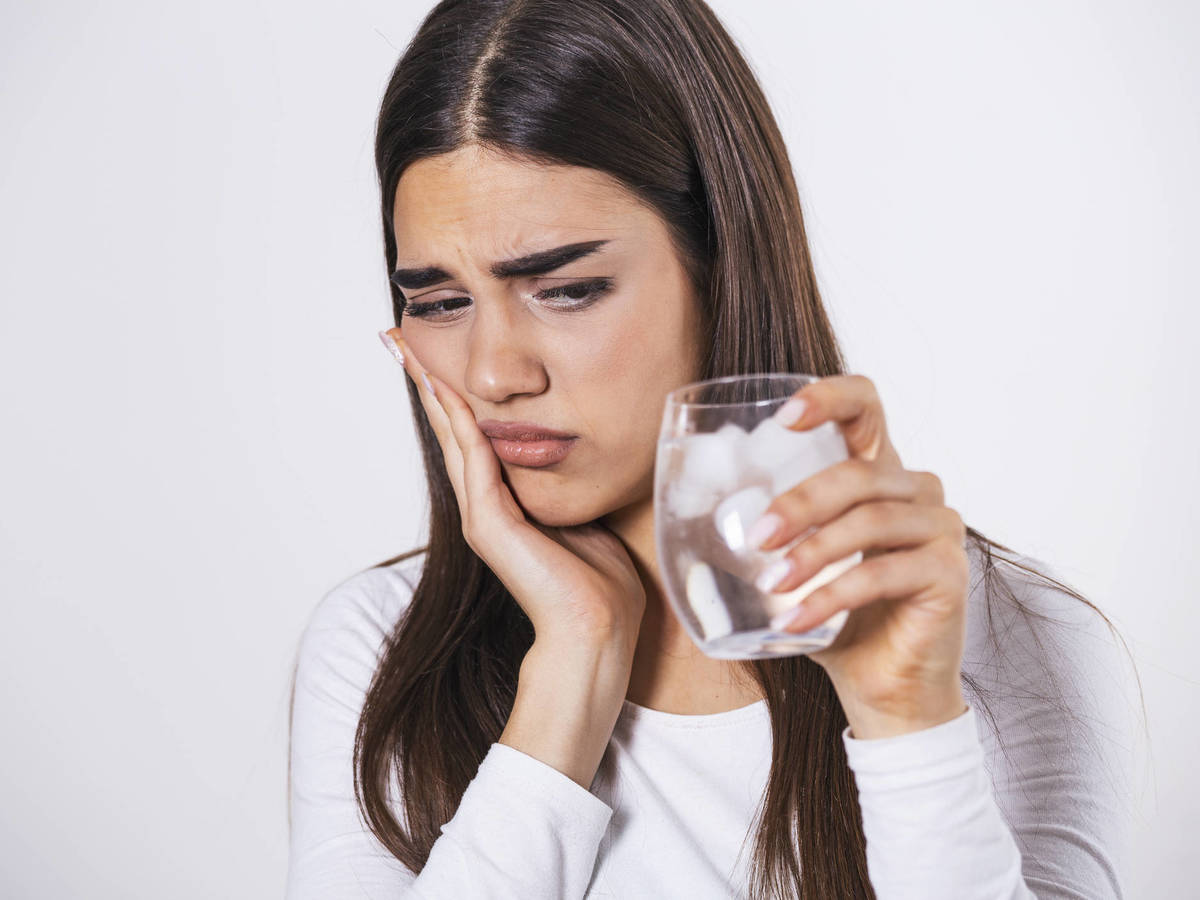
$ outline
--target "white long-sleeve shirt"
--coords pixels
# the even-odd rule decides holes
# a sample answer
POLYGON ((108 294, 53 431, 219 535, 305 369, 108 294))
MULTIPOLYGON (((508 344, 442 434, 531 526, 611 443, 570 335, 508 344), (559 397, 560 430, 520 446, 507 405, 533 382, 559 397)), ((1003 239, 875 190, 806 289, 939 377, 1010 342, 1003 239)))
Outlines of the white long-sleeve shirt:
MULTIPOLYGON (((625 702, 590 791, 545 763, 504 744, 493 743, 418 876, 402 866, 362 824, 353 793, 352 746, 364 693, 378 662, 382 642, 405 609, 420 575, 425 553, 349 577, 322 598, 303 632, 298 658, 292 728, 288 900, 531 898, 728 898, 746 896, 754 819, 768 776, 772 738, 765 700, 714 715, 679 715, 625 702)), ((1094 610, 1002 562, 998 569, 1024 602, 1053 621, 1029 620, 1003 601, 986 614, 979 556, 971 546, 972 581, 963 669, 985 687, 1005 748, 969 691, 967 712, 936 727, 891 738, 858 740, 845 728, 842 737, 859 792, 870 877, 879 900, 985 900, 1123 897, 1120 875, 1132 811, 1135 717, 1126 653, 1094 610), (1064 717, 1053 699, 1057 690, 1070 711, 1064 717), (1001 645, 997 653, 988 634, 989 622, 1001 645)))

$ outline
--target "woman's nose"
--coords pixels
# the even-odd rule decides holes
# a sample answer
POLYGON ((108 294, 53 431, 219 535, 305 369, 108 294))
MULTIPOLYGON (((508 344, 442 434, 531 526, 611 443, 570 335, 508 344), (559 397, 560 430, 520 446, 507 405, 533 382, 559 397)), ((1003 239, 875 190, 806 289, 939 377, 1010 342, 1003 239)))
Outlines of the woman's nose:
POLYGON ((521 313, 500 309, 494 304, 488 305, 488 312, 479 312, 485 305, 480 304, 471 327, 465 383, 466 390, 487 402, 500 403, 515 395, 540 393, 546 389, 547 375, 528 323, 520 323, 521 313))

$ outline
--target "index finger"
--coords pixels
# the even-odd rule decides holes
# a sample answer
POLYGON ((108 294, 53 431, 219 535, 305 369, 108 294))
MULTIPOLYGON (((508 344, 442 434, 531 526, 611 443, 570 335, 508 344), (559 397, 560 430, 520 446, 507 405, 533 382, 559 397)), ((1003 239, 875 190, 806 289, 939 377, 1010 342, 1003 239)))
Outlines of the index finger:
POLYGON ((850 455, 874 460, 887 443, 887 429, 882 403, 874 383, 868 377, 858 374, 829 375, 803 386, 775 414, 775 418, 783 425, 791 430, 806 430, 828 421, 835 421, 842 430, 850 455))
POLYGON ((502 480, 500 462, 488 438, 479 428, 474 414, 469 404, 448 385, 436 376, 430 375, 435 391, 435 398, 440 403, 448 421, 456 443, 462 453, 464 485, 469 494, 473 487, 482 495, 502 480))
POLYGON ((428 383, 426 370, 403 338, 402 333, 393 333, 391 328, 379 333, 381 338, 386 335, 400 351, 399 359, 406 373, 417 387, 417 395, 425 411, 427 420, 442 450, 444 464, 457 497, 465 498, 463 481, 464 457, 451 426, 448 414, 428 383))

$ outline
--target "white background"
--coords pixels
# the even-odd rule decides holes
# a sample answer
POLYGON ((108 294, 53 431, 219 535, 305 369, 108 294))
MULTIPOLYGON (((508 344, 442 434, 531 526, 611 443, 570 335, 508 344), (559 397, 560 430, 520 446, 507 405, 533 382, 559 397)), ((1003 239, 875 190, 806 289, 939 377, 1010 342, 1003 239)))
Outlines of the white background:
MULTIPOLYGON (((287 688, 299 633, 314 605, 337 581, 421 541, 424 485, 400 371, 375 336, 390 323, 372 152, 374 117, 390 69, 431 3, 5 4, 0 12, 0 424, 1 715, 0 894, 13 897, 193 898, 281 896, 286 862, 285 784, 287 688)), ((876 380, 905 465, 939 473, 951 504, 984 533, 1047 562, 1106 611, 1132 646, 1145 686, 1152 738, 1142 788, 1130 897, 1179 897, 1191 891, 1197 795, 1192 753, 1200 738, 1196 651, 1197 351, 1200 219, 1200 7, 1190 1, 988 3, 715 2, 763 80, 792 152, 822 288, 852 369, 876 380)))

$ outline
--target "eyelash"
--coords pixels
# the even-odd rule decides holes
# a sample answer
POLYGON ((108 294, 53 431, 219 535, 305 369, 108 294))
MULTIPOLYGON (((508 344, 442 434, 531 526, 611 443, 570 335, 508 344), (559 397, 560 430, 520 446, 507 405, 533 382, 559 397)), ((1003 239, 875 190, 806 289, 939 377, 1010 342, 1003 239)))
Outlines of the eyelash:
MULTIPOLYGON (((569 311, 575 311, 591 305, 612 288, 612 280, 602 278, 562 285, 547 289, 535 294, 536 298, 543 301, 562 296, 568 292, 588 288, 587 293, 582 297, 568 297, 564 306, 569 311)), ((406 304, 402 314, 417 318, 425 317, 447 318, 437 313, 448 312, 446 304, 469 300, 465 297, 455 297, 426 303, 406 304)))

